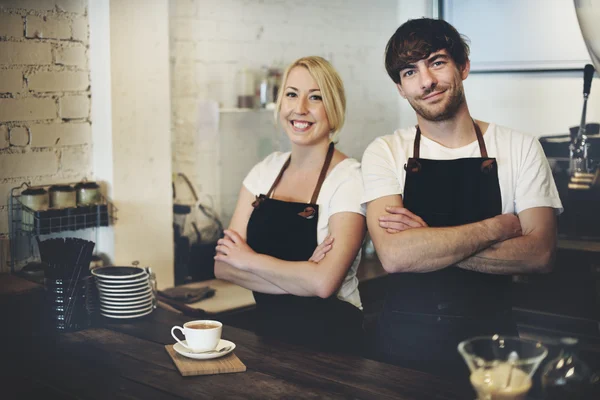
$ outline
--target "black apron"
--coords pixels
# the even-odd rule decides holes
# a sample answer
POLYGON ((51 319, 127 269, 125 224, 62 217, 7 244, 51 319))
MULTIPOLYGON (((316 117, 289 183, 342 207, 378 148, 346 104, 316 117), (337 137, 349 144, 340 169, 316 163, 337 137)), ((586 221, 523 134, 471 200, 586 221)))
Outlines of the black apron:
MULTIPOLYGON (((352 304, 338 299, 335 294, 326 299, 291 295, 272 295, 253 291, 257 307, 257 332, 262 335, 276 337, 282 340, 321 349, 350 352, 361 352, 362 338, 362 312, 352 304)), ((266 195, 261 194, 253 204, 254 208, 247 226, 247 243, 254 251, 288 261, 305 261, 309 260, 318 244, 317 237, 317 226, 319 215, 319 207, 316 202, 334 152, 334 147, 331 143, 310 203, 288 202, 270 198, 290 162, 291 156, 284 165, 269 191, 266 195)))
MULTIPOLYGON (((468 373, 467 367, 457 351, 458 343, 467 338, 480 335, 518 335, 512 316, 510 295, 511 287, 511 276, 480 273, 462 269, 456 266, 450 266, 437 271, 425 273, 399 273, 388 276, 388 285, 385 304, 377 325, 375 350, 381 360, 440 375, 465 377, 468 373)), ((501 214, 502 207, 496 159, 488 157, 482 134, 478 126, 474 124, 482 158, 467 158, 451 160, 432 160, 419 158, 420 139, 421 133, 418 125, 414 145, 414 157, 409 159, 405 166, 406 174, 403 201, 406 208, 422 218, 431 227, 457 226, 480 221, 501 214)))

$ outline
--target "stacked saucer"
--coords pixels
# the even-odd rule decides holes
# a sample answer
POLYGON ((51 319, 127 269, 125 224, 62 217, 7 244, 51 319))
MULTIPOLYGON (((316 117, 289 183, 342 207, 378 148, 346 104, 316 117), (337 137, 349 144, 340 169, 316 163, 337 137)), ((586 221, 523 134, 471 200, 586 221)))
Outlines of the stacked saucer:
POLYGON ((95 276, 100 306, 100 314, 108 318, 123 319, 138 318, 149 314, 153 311, 155 302, 155 297, 150 280, 150 276, 144 269, 136 267, 117 267, 111 266, 92 269, 92 274, 95 276))

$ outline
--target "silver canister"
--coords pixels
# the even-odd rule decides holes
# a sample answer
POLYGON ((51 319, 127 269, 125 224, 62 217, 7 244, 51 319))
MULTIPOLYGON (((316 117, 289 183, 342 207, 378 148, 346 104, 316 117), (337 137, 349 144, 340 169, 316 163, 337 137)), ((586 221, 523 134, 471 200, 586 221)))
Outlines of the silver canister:
POLYGON ((56 209, 71 208, 76 207, 76 193, 74 188, 68 185, 52 185, 49 190, 50 203, 50 207, 56 209))
POLYGON ((84 181, 75 185, 77 206, 82 206, 95 205, 101 203, 101 198, 100 186, 95 182, 88 182, 84 181))
POLYGON ((39 211, 46 211, 49 207, 49 194, 44 188, 28 188, 21 193, 20 200, 21 204, 26 207, 22 211, 22 226, 24 231, 32 231, 34 228, 34 223, 35 219, 34 212, 39 211))

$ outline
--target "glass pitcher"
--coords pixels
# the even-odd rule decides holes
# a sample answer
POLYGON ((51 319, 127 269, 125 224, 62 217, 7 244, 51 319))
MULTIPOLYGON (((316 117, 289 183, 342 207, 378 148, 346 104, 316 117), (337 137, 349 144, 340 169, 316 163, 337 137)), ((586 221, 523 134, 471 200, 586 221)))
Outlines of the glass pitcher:
POLYGON ((470 381, 478 396, 478 400, 525 400, 532 385, 532 377, 542 361, 547 356, 547 349, 541 343, 516 337, 506 337, 495 335, 491 336, 475 337, 461 342, 458 346, 458 350, 467 364, 471 372, 470 381))

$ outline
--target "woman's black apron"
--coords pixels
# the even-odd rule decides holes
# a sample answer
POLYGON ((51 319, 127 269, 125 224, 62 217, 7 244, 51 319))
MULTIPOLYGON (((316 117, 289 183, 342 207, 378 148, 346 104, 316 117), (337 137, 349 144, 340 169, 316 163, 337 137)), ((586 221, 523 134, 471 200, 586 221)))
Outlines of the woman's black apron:
MULTIPOLYGON (((511 287, 511 276, 487 274, 462 269, 457 266, 451 266, 437 271, 426 273, 397 273, 389 276, 385 305, 377 325, 375 349, 379 358, 387 362, 446 376, 463 376, 468 373, 466 365, 457 352, 458 342, 473 336, 498 334, 505 335, 518 335, 512 316, 510 295, 511 287)), ((414 157, 409 159, 405 167, 406 173, 403 201, 406 208, 422 218, 431 227, 457 226, 480 221, 501 214, 502 206, 496 159, 488 157, 482 134, 478 126, 474 124, 482 158, 467 158, 451 160, 420 159, 419 154, 421 132, 418 125, 414 145, 414 157)))
MULTIPOLYGON (((338 299, 335 294, 326 299, 291 295, 272 295, 253 291, 257 307, 257 332, 262 335, 276 337, 283 340, 316 348, 337 351, 360 352, 362 339, 362 312, 358 308, 347 302, 338 299)), ((329 149, 310 203, 288 202, 270 198, 290 162, 291 156, 284 165, 266 196, 261 194, 253 204, 254 209, 247 226, 247 243, 254 251, 288 261, 305 261, 309 260, 318 244, 317 235, 317 226, 319 215, 319 207, 316 202, 334 152, 333 142, 329 149)))

